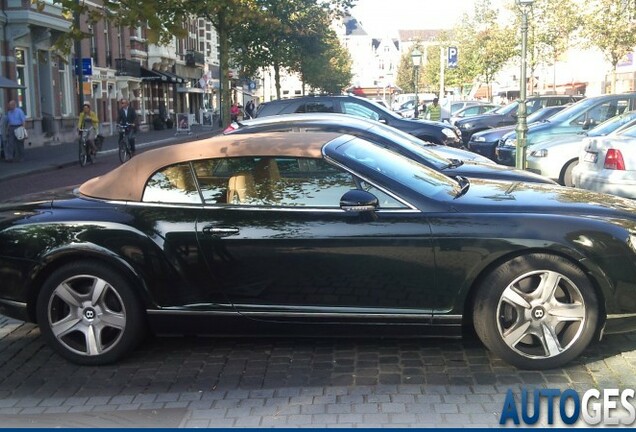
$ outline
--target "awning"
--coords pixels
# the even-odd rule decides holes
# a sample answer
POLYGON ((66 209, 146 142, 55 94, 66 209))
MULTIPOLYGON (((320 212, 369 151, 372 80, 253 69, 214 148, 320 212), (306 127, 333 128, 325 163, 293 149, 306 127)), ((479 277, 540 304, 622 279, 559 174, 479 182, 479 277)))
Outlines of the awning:
POLYGON ((167 71, 161 71, 161 73, 167 76, 169 80, 173 82, 174 83, 184 83, 185 81, 185 79, 179 76, 167 71))
POLYGON ((15 81, 4 77, 0 76, 0 88, 8 88, 12 89, 25 88, 25 86, 21 85, 15 81))
POLYGON ((204 93, 204 91, 202 88, 196 87, 188 87, 180 86, 178 87, 177 88, 177 92, 180 93, 204 93))
POLYGON ((142 81, 153 82, 168 83, 168 77, 159 71, 148 69, 142 66, 141 69, 141 75, 142 81))

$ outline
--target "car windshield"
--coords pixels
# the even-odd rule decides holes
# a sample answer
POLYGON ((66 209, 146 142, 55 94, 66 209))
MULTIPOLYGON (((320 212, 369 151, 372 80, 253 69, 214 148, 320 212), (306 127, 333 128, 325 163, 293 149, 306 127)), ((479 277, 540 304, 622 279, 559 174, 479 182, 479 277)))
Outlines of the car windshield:
POLYGON ((413 153, 434 166, 438 169, 441 169, 447 167, 451 164, 451 161, 434 153, 423 147, 423 142, 417 138, 409 134, 394 128, 379 123, 368 131, 383 137, 386 141, 394 143, 412 153, 413 153))
POLYGON ((632 138, 636 138, 636 124, 633 125, 624 129, 620 131, 620 136, 623 136, 632 138))
POLYGON ((518 107, 518 100, 507 105, 492 111, 491 112, 495 114, 506 115, 512 112, 516 112, 518 107))
POLYGON ((390 182, 396 182, 427 197, 432 198, 457 197, 462 189, 456 181, 411 159, 363 139, 355 138, 337 147, 334 151, 326 150, 328 155, 351 167, 361 168, 365 171, 370 171, 383 177, 390 182))
POLYGON ((559 123, 564 122, 568 122, 579 116, 581 112, 594 105, 599 102, 594 98, 589 99, 584 99, 564 109, 552 117, 551 118, 551 122, 559 123))
POLYGON ((608 134, 614 131, 632 121, 636 118, 636 111, 631 111, 621 115, 613 117, 601 123, 597 126, 592 129, 588 132, 588 136, 603 136, 608 134))
POLYGON ((549 118, 557 112, 551 107, 547 108, 541 109, 531 114, 527 117, 527 122, 528 124, 541 121, 545 119, 549 118))

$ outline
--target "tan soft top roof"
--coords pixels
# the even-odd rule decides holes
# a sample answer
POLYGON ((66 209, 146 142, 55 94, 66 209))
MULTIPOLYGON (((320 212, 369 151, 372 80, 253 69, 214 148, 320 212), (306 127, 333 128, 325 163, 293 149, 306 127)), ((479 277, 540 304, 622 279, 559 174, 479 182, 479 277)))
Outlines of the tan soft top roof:
POLYGON ((80 186, 79 191, 84 196, 103 199, 129 201, 141 201, 146 182, 155 172, 164 167, 182 162, 214 158, 256 156, 284 156, 320 158, 322 146, 343 134, 316 132, 291 133, 287 132, 269 133, 223 135, 201 140, 154 149, 140 154, 119 167, 101 176, 87 181, 80 186))

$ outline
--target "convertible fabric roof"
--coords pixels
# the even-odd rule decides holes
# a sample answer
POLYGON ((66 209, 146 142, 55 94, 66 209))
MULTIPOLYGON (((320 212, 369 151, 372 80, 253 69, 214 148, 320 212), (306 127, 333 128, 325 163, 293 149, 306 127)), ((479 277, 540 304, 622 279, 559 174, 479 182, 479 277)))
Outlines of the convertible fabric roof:
POLYGON ((123 201, 141 201, 147 180, 157 171, 164 167, 183 162, 216 158, 255 156, 283 156, 317 158, 322 158, 322 146, 343 134, 315 132, 292 133, 288 132, 270 132, 264 133, 233 135, 221 135, 206 139, 149 150, 134 157, 124 164, 108 173, 87 181, 80 186, 79 193, 87 197, 123 201))

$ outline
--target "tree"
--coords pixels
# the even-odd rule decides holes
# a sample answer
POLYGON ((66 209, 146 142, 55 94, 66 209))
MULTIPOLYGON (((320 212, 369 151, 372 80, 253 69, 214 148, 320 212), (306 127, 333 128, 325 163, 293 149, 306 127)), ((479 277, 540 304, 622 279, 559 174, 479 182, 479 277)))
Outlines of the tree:
POLYGON ((633 50, 636 45, 636 24, 633 18, 634 14, 633 3, 622 0, 594 0, 588 3, 590 12, 586 13, 583 20, 583 32, 587 37, 589 45, 599 48, 612 67, 611 87, 610 92, 616 93, 616 72, 618 64, 624 56, 633 50))
MULTIPOLYGON (((145 24, 149 43, 167 44, 176 36, 182 36, 186 33, 183 25, 191 16, 207 18, 213 24, 218 33, 221 77, 221 103, 223 124, 229 124, 230 89, 227 85, 230 64, 239 65, 241 57, 230 58, 230 47, 235 39, 239 41, 244 34, 247 23, 258 23, 271 26, 274 32, 285 28, 285 24, 280 15, 273 14, 269 9, 281 3, 295 10, 308 5, 324 5, 333 17, 341 15, 352 5, 355 0, 332 0, 326 4, 319 0, 282 0, 278 2, 271 0, 102 0, 102 9, 87 5, 83 0, 52 0, 54 4, 60 5, 65 16, 70 20, 74 16, 83 15, 89 23, 93 23, 108 15, 111 20, 119 25, 135 27, 145 24)), ((79 30, 79 20, 71 22, 70 32, 59 40, 58 47, 68 50, 72 40, 87 37, 79 30)), ((48 0, 35 0, 42 9, 48 0)))

